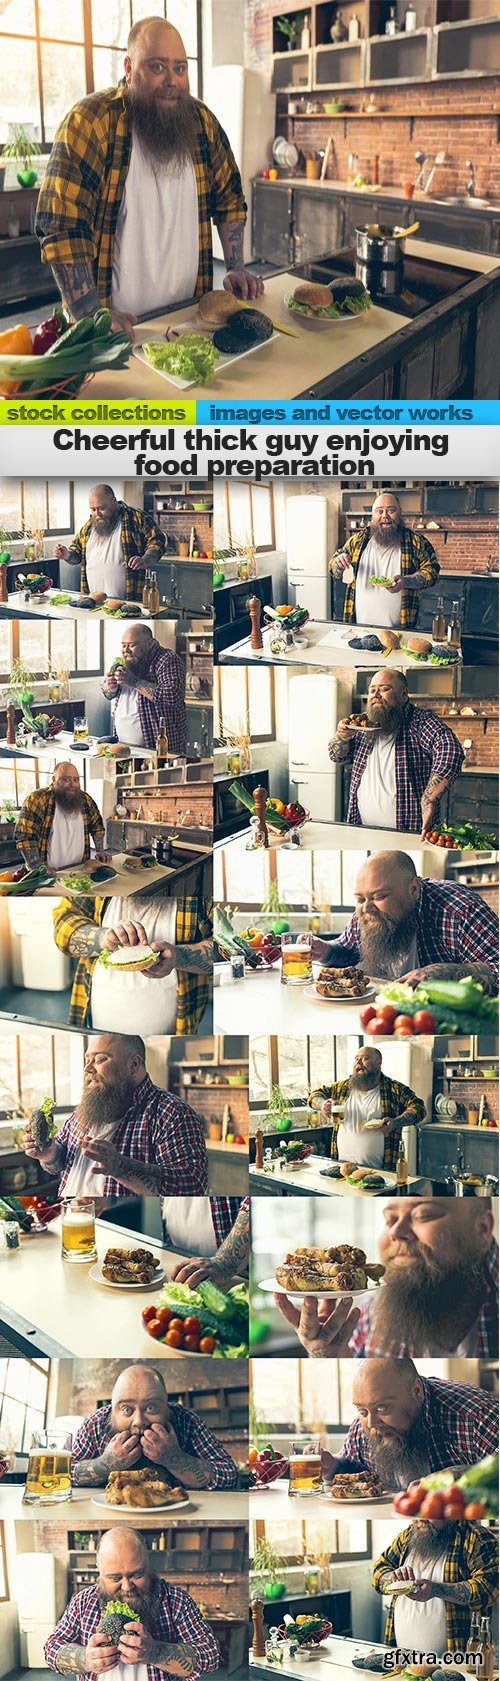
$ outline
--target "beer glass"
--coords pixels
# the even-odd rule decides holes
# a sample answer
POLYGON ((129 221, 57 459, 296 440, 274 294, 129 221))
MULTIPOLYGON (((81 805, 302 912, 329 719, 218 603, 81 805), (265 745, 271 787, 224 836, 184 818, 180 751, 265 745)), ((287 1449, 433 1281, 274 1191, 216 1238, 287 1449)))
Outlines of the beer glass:
POLYGON ((320 1493, 322 1488, 321 1467, 321 1442, 319 1436, 295 1438, 291 1445, 289 1456, 289 1495, 294 1496, 300 1496, 320 1493))
POLYGON ((31 1442, 25 1490, 23 1498, 26 1503, 54 1503, 71 1499, 71 1458, 72 1434, 56 1430, 40 1430, 33 1433, 31 1442))
POLYGON ((89 738, 89 732, 87 716, 83 714, 82 716, 75 718, 73 737, 75 742, 86 742, 89 738))
POLYGON ((281 934, 281 980, 284 985, 305 985, 312 980, 312 933, 307 931, 296 936, 287 932, 281 934))
POLYGON ((95 1201, 86 1197, 62 1199, 62 1257, 72 1262, 88 1262, 97 1260, 97 1253, 95 1241, 95 1201))

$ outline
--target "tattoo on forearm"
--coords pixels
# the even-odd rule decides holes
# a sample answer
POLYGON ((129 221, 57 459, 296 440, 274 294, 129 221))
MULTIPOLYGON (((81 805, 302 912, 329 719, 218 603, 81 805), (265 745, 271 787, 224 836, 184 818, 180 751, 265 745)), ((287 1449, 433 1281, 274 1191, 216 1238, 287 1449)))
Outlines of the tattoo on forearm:
POLYGON ((28 870, 36 869, 40 866, 41 862, 40 854, 36 846, 26 846, 19 842, 24 862, 28 870))
POLYGON ((175 966, 178 971, 186 971, 204 974, 211 974, 213 969, 214 954, 213 949, 213 942, 210 938, 194 945, 190 944, 175 946, 175 966))
POLYGON ((71 1482, 76 1487, 101 1487, 106 1483, 109 1471, 113 1468, 111 1464, 106 1464, 103 1458, 97 1458, 93 1460, 85 1460, 74 1465, 71 1472, 71 1482))
POLYGON ((248 1209, 240 1209, 234 1225, 223 1242, 218 1251, 212 1266, 212 1273, 219 1272, 221 1276, 227 1276, 247 1268, 249 1252, 249 1214, 248 1209))
POLYGON ((180 1477, 185 1486, 189 1488, 209 1488, 211 1484, 211 1473, 209 1465, 204 1465, 202 1461, 194 1458, 190 1455, 184 1453, 179 1448, 179 1452, 168 1457, 168 1469, 180 1477))
POLYGON ((98 955, 103 947, 104 936, 101 928, 91 923, 85 923, 74 931, 70 936, 68 944, 69 953, 73 956, 80 957, 90 957, 94 955, 98 955))
POLYGON ((450 779, 446 779, 437 773, 432 773, 424 790, 423 799, 435 801, 441 794, 448 785, 450 779))
POLYGON ((121 1157, 117 1170, 116 1177, 128 1188, 141 1194, 162 1195, 164 1191, 163 1176, 163 1169, 152 1164, 121 1157))
POLYGON ((100 306, 91 262, 78 261, 72 264, 52 263, 52 271, 64 305, 71 317, 75 321, 88 314, 93 314, 100 306))
POLYGON ((240 268, 243 264, 244 223, 239 222, 234 224, 228 222, 220 224, 218 230, 228 271, 240 268))
POLYGON ((192 1675, 198 1667, 199 1661, 199 1655, 195 1647, 187 1644, 154 1641, 150 1661, 154 1665, 184 1676, 192 1675))
POLYGON ((86 1648, 82 1645, 74 1644, 63 1647, 57 1654, 55 1659, 56 1669, 62 1674, 66 1675, 87 1673, 88 1667, 86 1648))
POLYGON ((351 748, 351 741, 341 737, 337 730, 329 744, 329 754, 332 759, 339 760, 344 760, 349 756, 351 748))
POLYGON ((461 1604, 468 1604, 471 1597, 471 1591, 469 1582, 462 1582, 453 1584, 440 1584, 440 1592, 439 1597, 454 1603, 461 1604))
POLYGON ((473 980, 482 984, 488 995, 496 996, 497 990, 497 984, 495 972, 492 965, 482 962, 469 962, 465 957, 461 963, 432 964, 428 966, 429 977, 456 981, 460 980, 465 976, 470 976, 473 980))

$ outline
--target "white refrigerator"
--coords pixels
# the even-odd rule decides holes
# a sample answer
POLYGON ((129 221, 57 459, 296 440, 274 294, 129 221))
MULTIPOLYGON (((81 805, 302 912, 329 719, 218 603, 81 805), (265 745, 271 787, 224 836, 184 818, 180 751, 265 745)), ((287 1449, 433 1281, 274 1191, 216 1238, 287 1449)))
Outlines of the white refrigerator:
POLYGON ((324 496, 298 494, 286 499, 286 548, 288 584, 294 591, 294 604, 307 607, 310 617, 324 622, 329 620, 330 584, 328 570, 328 558, 337 545, 338 521, 337 507, 324 496))
MULTIPOLYGON (((266 77, 262 71, 245 69, 239 64, 220 64, 211 67, 204 77, 204 101, 218 119, 227 135, 242 178, 243 189, 248 208, 244 240, 244 260, 249 263, 252 259, 251 238, 251 217, 252 180, 272 159, 272 147, 275 131, 275 96, 269 90, 266 77)), ((214 256, 223 259, 223 250, 215 227, 213 233, 214 256)))
POLYGON ((20 1637, 20 1660, 23 1667, 45 1669, 44 1644, 53 1631, 66 1605, 67 1600, 66 1583, 66 1567, 54 1554, 41 1552, 34 1553, 18 1553, 15 1563, 14 1594, 18 1609, 20 1637))
POLYGON ((339 796, 337 767, 329 760, 328 744, 337 727, 339 707, 338 683, 336 677, 329 673, 291 676, 289 684, 289 776, 291 787, 291 798, 296 798, 310 813, 314 821, 334 823, 337 819, 337 804, 339 796))

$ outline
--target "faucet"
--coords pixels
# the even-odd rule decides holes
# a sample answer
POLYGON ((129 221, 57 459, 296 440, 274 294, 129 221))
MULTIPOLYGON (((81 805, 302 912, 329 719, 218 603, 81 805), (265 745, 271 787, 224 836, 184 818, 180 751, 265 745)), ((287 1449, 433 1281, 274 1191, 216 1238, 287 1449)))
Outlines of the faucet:
POLYGON ((466 160, 466 167, 469 171, 469 175, 466 188, 466 196, 469 198, 475 198, 476 194, 476 185, 474 164, 472 160, 466 160))
MULTIPOLYGON (((436 167, 445 163, 446 159, 446 153, 442 151, 436 154, 426 181, 422 183, 422 191, 427 195, 430 191, 431 186, 434 178, 436 167)), ((423 166, 422 168, 421 174, 423 174, 423 166)))

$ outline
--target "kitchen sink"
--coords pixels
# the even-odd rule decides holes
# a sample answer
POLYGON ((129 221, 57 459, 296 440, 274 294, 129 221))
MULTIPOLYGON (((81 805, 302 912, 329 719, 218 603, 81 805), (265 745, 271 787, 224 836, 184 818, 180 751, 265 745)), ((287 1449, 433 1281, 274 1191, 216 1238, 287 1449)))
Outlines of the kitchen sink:
POLYGON ((472 209, 486 209, 495 210, 497 207, 488 200, 480 198, 461 197, 450 195, 431 201, 440 204, 472 209))

